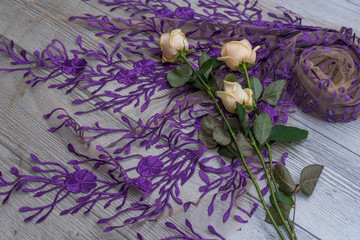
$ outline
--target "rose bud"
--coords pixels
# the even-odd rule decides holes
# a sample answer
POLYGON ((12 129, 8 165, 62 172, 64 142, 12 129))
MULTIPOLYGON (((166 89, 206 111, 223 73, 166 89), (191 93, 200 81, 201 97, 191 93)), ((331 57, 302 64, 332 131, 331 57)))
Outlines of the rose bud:
POLYGON ((246 110, 252 109, 252 96, 253 92, 250 88, 242 89, 242 88, 240 84, 236 82, 232 82, 224 81, 223 84, 224 87, 224 91, 217 91, 216 94, 222 101, 223 104, 225 108, 228 112, 235 113, 236 111, 236 102, 238 102, 243 105, 244 105, 246 110))
POLYGON ((238 70, 238 65, 243 63, 246 62, 251 63, 255 63, 256 57, 256 50, 260 48, 260 46, 258 46, 253 49, 251 43, 246 39, 245 39, 241 41, 231 41, 227 43, 222 47, 221 52, 221 56, 223 57, 219 57, 218 60, 224 61, 225 63, 231 70, 236 71, 238 70))
POLYGON ((178 55, 180 51, 187 51, 189 47, 188 42, 185 36, 182 32, 181 29, 175 29, 170 33, 166 33, 162 34, 159 41, 159 45, 161 49, 162 53, 162 60, 163 64, 164 62, 175 63, 177 60, 178 55))

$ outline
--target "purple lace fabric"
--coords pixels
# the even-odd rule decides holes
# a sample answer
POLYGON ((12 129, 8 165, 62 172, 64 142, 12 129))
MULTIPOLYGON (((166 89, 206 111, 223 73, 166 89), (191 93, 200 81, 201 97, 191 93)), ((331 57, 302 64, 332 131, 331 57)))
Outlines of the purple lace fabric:
MULTIPOLYGON (((100 4, 111 7, 111 11, 126 9, 131 15, 130 19, 111 19, 107 16, 80 15, 69 18, 79 24, 88 24, 96 36, 103 37, 95 50, 85 47, 81 36, 76 37, 77 48, 69 49, 59 40, 54 40, 45 47, 30 54, 23 51, 17 53, 14 43, 0 42, 0 52, 8 56, 13 68, 0 68, 0 71, 23 71, 28 79, 27 83, 34 87, 41 83, 60 91, 66 90, 65 94, 87 91, 87 96, 79 98, 75 94, 72 103, 81 106, 88 102, 91 108, 78 110, 72 117, 64 108, 57 108, 45 115, 46 119, 58 119, 60 124, 50 128, 50 132, 57 132, 64 127, 69 127, 91 148, 95 148, 93 157, 81 154, 70 143, 68 149, 76 158, 63 163, 44 162, 32 154, 31 158, 38 166, 32 166, 33 175, 21 175, 15 167, 10 170, 15 180, 9 181, 0 175, 0 195, 5 196, 4 203, 17 191, 32 192, 38 197, 52 193, 56 196, 53 202, 37 207, 21 207, 20 212, 34 213, 24 221, 39 217, 37 222, 43 222, 57 205, 63 209, 60 215, 73 214, 82 210, 88 214, 97 205, 114 209, 98 222, 112 224, 103 231, 109 231, 145 220, 157 220, 165 213, 172 217, 175 208, 181 206, 184 213, 190 213, 203 203, 207 216, 218 215, 221 222, 236 221, 241 227, 258 207, 256 203, 245 206, 238 205, 236 201, 247 192, 249 178, 239 161, 209 151, 202 145, 197 136, 202 118, 209 115, 218 116, 215 107, 205 95, 187 86, 172 90, 166 81, 166 73, 176 66, 161 63, 161 53, 157 41, 162 33, 181 28, 189 40, 193 51, 188 57, 195 62, 203 51, 212 56, 219 56, 221 47, 227 41, 248 38, 254 46, 261 46, 257 53, 257 64, 249 71, 249 75, 259 77, 264 88, 277 79, 288 80, 288 85, 277 106, 273 107, 265 102, 259 103, 259 112, 268 112, 274 122, 287 122, 288 115, 294 111, 292 107, 299 106, 305 111, 328 121, 348 121, 356 119, 359 114, 360 40, 348 29, 335 30, 301 25, 301 19, 287 12, 263 13, 257 6, 257 2, 234 3, 230 1, 204 0, 198 2, 197 11, 186 1, 180 2, 167 0, 146 1, 142 0, 99 0, 100 4), (94 118, 94 124, 88 126, 79 124, 76 117, 98 111, 121 112, 138 107, 140 111, 132 115, 120 117, 117 126, 101 124, 94 118), (72 206, 62 205, 63 199, 75 198, 72 206), (155 104, 162 102, 161 109, 155 104), (101 139, 101 146, 95 143, 101 139)), ((165 227, 174 231, 174 236, 164 236, 164 239, 180 238, 189 239, 225 239, 226 229, 216 229, 211 225, 195 230, 193 225, 186 217, 184 226, 180 227, 169 221, 165 223, 165 227)), ((247 159, 252 172, 264 179, 261 168, 255 159, 247 159)), ((227 68, 223 68, 215 74, 219 84, 228 72, 227 68)), ((287 156, 285 152, 279 161, 283 165, 287 156)), ((266 185, 261 193, 268 193, 266 185)), ((137 238, 143 239, 141 232, 137 238)))

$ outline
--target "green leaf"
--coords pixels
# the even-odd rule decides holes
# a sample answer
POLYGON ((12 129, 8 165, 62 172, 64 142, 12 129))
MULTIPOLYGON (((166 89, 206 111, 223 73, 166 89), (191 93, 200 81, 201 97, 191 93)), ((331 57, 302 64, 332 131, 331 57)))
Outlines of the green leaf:
POLYGON ((274 168, 274 176, 277 183, 282 192, 287 193, 291 193, 295 191, 296 186, 289 172, 285 166, 279 165, 275 165, 274 168))
POLYGON ((209 79, 209 85, 212 91, 215 93, 218 89, 217 81, 213 74, 211 72, 209 79))
POLYGON ((198 82, 194 81, 193 83, 192 81, 192 86, 201 90, 205 90, 204 89, 198 82))
POLYGON ((324 167, 324 166, 318 164, 314 164, 306 167, 302 170, 300 177, 300 189, 307 195, 311 195, 313 192, 320 176, 324 167))
MULTIPOLYGON (((230 126, 235 134, 239 132, 240 130, 239 120, 235 118, 236 119, 229 119, 231 118, 227 119, 228 122, 230 126)), ((227 124, 226 126, 225 122, 223 122, 223 128, 226 129, 227 129, 227 124)))
POLYGON ((215 127, 221 127, 222 125, 221 121, 215 117, 213 116, 206 116, 201 119, 201 130, 203 130, 207 135, 212 136, 212 133, 215 127))
POLYGON ((223 146, 229 145, 231 142, 231 137, 230 135, 224 128, 220 127, 215 127, 215 129, 213 131, 213 135, 212 135, 216 142, 223 146))
POLYGON ((232 82, 237 82, 238 79, 237 78, 234 74, 230 73, 226 75, 224 79, 225 81, 232 82))
POLYGON ((218 143, 217 143, 211 135, 207 135, 203 130, 200 130, 199 133, 199 139, 207 148, 211 149, 216 147, 218 143))
POLYGON ((218 56, 212 56, 211 58, 213 61, 212 69, 214 69, 212 70, 216 69, 221 66, 222 62, 218 60, 217 61, 218 56))
POLYGON ((186 64, 184 65, 179 66, 175 69, 167 73, 167 79, 169 83, 172 87, 180 87, 186 84, 189 80, 192 73, 192 69, 186 64))
POLYGON ((245 114, 246 114, 246 111, 242 105, 238 102, 236 102, 236 108, 237 114, 239 118, 239 119, 241 123, 243 119, 245 114))
POLYGON ((278 80, 276 81, 271 83, 264 91, 263 95, 261 99, 274 106, 276 106, 282 93, 284 88, 285 88, 287 82, 284 80, 278 80))
POLYGON ((208 53, 203 52, 200 57, 198 61, 198 65, 200 69, 204 63, 208 60, 212 58, 207 54, 208 53))
MULTIPOLYGON (((291 206, 281 202, 279 203, 278 204, 279 208, 281 213, 285 220, 286 219, 289 217, 291 206)), ((283 223, 281 220, 281 218, 276 209, 275 206, 271 206, 269 209, 270 213, 273 217, 276 224, 279 225, 283 225, 283 223)), ((267 213, 265 220, 268 223, 272 224, 271 220, 268 214, 267 213)))
POLYGON ((253 127, 254 127, 254 133, 255 137, 259 143, 259 144, 263 144, 268 138, 271 132, 272 126, 272 122, 270 116, 269 117, 268 113, 262 113, 255 119, 253 127))
POLYGON ((207 79, 208 79, 213 70, 219 67, 222 64, 216 59, 218 58, 214 56, 204 62, 201 66, 198 73, 201 75, 202 75, 207 79))
POLYGON ((254 77, 252 77, 251 76, 250 81, 251 88, 253 92, 253 96, 256 101, 259 97, 260 97, 263 90, 261 82, 259 81, 260 80, 254 77))
POLYGON ((222 155, 227 157, 232 158, 236 156, 233 152, 229 150, 227 146, 220 146, 218 150, 218 153, 222 155))
POLYGON ((244 134, 241 133, 236 135, 236 138, 239 144, 239 146, 244 157, 247 158, 253 157, 256 153, 255 149, 253 147, 247 139, 244 134))
POLYGON ((248 125, 249 127, 249 117, 244 108, 241 104, 237 102, 236 105, 236 109, 240 124, 241 129, 243 133, 244 133, 246 137, 249 130, 248 125))
POLYGON ((211 73, 213 61, 212 59, 208 59, 208 60, 204 62, 200 68, 198 73, 200 74, 198 75, 204 75, 206 78, 207 79, 210 73, 211 73))
POLYGON ((308 134, 308 131, 294 127, 292 127, 281 125, 277 125, 273 126, 271 133, 268 139, 269 141, 286 142, 294 141, 303 139, 307 138, 308 134))
POLYGON ((249 123, 250 125, 250 120, 248 114, 245 114, 241 123, 243 132, 245 136, 248 136, 248 133, 250 129, 249 123))
MULTIPOLYGON (((279 192, 274 192, 274 195, 278 203, 284 203, 291 206, 295 204, 294 203, 293 199, 289 196, 283 193, 283 192, 277 191, 279 192)), ((271 194, 270 198, 270 202, 274 205, 273 199, 271 194)))

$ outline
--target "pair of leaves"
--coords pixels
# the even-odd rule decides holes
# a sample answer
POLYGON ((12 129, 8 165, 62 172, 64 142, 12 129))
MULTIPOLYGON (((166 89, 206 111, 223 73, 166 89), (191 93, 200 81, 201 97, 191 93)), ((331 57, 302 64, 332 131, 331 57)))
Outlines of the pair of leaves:
POLYGON ((248 80, 250 80, 250 86, 253 92, 253 94, 254 100, 258 100, 262 94, 261 99, 266 102, 273 106, 276 106, 283 91, 285 87, 287 82, 284 80, 279 80, 272 82, 263 92, 263 88, 261 83, 260 80, 255 77, 252 77, 248 80))
POLYGON ((304 139, 308 137, 308 131, 294 127, 292 127, 281 125, 277 125, 273 126, 272 121, 270 117, 267 113, 262 113, 255 119, 254 124, 254 133, 255 137, 259 143, 259 144, 263 144, 267 141, 288 142, 304 139))
MULTIPOLYGON (((291 196, 292 194, 297 192, 299 189, 307 195, 311 195, 313 192, 324 167, 322 165, 314 164, 306 167, 302 170, 300 177, 300 184, 296 185, 286 167, 281 165, 276 165, 274 168, 274 176, 277 183, 278 183, 280 192, 275 192, 274 194, 279 207, 281 213, 284 219, 288 218, 291 209, 294 204, 294 202, 291 196)), ((273 200, 273 196, 270 196, 270 200, 272 205, 269 209, 270 213, 273 217, 277 225, 282 225, 283 223, 279 214, 276 208, 273 200)), ((265 220, 268 223, 272 223, 269 215, 267 213, 265 220)))
POLYGON ((300 182, 298 187, 294 182, 289 172, 285 166, 279 165, 274 166, 274 175, 275 179, 278 184, 281 191, 286 194, 291 194, 296 192, 300 189, 304 194, 308 195, 308 196, 312 194, 324 167, 324 166, 318 164, 314 164, 308 166, 303 169, 300 175, 300 182))
POLYGON ((167 80, 171 86, 175 88, 183 86, 191 79, 192 71, 191 67, 186 64, 185 64, 175 68, 174 70, 167 73, 167 80))
POLYGON ((211 116, 207 116, 201 119, 201 129, 199 133, 199 139, 208 149, 214 148, 219 144, 223 146, 229 145, 231 141, 231 137, 229 133, 224 129, 222 122, 215 117, 211 116))
POLYGON ((211 57, 207 54, 203 52, 200 57, 198 62, 199 70, 199 75, 203 75, 206 79, 208 79, 213 70, 214 70, 220 66, 221 64, 221 62, 217 60, 217 57, 215 56, 211 57))
POLYGON ((198 74, 204 78, 210 87, 212 91, 212 92, 216 92, 218 87, 216 79, 213 73, 213 71, 221 65, 221 64, 217 59, 215 56, 211 57, 207 54, 203 52, 199 59, 198 63, 199 67, 199 71, 198 74))
MULTIPOLYGON (((198 72, 200 76, 204 76, 212 90, 215 91, 217 90, 217 83, 212 71, 220 66, 221 62, 220 64, 216 57, 210 57, 204 52, 199 59, 199 66, 200 70, 198 72)), ((172 71, 167 73, 167 79, 170 85, 175 88, 183 86, 191 80, 192 78, 193 71, 189 65, 185 64, 184 65, 178 66, 172 71)), ((202 89, 201 85, 194 81, 194 86, 198 88, 202 89)))

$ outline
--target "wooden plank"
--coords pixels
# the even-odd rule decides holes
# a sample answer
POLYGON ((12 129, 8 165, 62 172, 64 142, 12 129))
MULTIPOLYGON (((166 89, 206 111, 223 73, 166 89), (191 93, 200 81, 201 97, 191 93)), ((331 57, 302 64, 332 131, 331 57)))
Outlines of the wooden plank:
POLYGON ((357 31, 360 31, 359 25, 360 23, 359 13, 360 11, 360 2, 356 0, 338 1, 339 0, 319 1, 306 0, 298 1, 274 0, 269 0, 277 5, 285 7, 302 16, 307 19, 315 20, 321 24, 334 28, 339 29, 343 26, 350 28, 352 28, 357 31))

